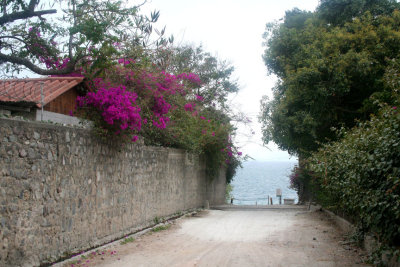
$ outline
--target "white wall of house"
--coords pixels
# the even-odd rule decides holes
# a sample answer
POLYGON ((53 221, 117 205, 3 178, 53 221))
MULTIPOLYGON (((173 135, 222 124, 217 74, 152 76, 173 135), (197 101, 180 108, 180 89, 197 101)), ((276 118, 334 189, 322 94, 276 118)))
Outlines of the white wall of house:
POLYGON ((46 111, 45 110, 43 111, 39 109, 38 109, 34 112, 36 112, 35 119, 37 121, 45 121, 43 122, 50 121, 55 123, 59 123, 65 125, 72 125, 89 126, 90 122, 86 121, 87 120, 82 120, 76 117, 65 115, 63 114, 46 111), (80 122, 82 121, 83 123, 80 122))

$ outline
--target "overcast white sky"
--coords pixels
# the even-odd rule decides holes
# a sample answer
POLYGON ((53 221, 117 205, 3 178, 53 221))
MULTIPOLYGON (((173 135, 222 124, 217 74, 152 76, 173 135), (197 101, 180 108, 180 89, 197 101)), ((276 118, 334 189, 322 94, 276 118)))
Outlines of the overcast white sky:
MULTIPOLYGON (((267 76, 267 70, 262 59, 264 49, 262 45, 262 36, 264 32, 266 23, 282 18, 286 10, 296 7, 300 9, 314 11, 318 4, 318 0, 281 0, 277 1, 269 0, 149 0, 141 10, 146 14, 154 10, 160 10, 159 28, 165 25, 167 36, 174 35, 176 44, 202 44, 205 50, 232 63, 235 68, 235 77, 239 79, 241 90, 237 96, 232 100, 234 105, 246 113, 253 121, 252 129, 256 132, 251 141, 239 136, 237 142, 243 152, 260 161, 274 161, 297 160, 294 156, 290 158, 287 152, 278 150, 275 144, 269 144, 268 149, 262 146, 260 124, 256 121, 260 110, 259 103, 263 95, 272 96, 271 89, 276 81, 273 76, 267 76)), ((247 129, 240 129, 239 134, 244 131, 247 129)))

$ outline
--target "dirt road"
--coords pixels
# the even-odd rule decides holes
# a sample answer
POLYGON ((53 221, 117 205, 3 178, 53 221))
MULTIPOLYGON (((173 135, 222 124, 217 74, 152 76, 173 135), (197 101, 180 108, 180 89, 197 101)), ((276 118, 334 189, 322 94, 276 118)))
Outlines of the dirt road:
POLYGON ((324 213, 318 211, 310 212, 306 210, 292 209, 265 209, 263 210, 217 210, 203 211, 195 216, 178 220, 167 230, 146 234, 132 242, 114 247, 111 251, 102 252, 103 256, 96 256, 86 263, 89 266, 119 266, 219 266, 324 266, 367 266, 360 263, 359 253, 353 248, 343 244, 343 238, 339 230, 333 226, 324 213))

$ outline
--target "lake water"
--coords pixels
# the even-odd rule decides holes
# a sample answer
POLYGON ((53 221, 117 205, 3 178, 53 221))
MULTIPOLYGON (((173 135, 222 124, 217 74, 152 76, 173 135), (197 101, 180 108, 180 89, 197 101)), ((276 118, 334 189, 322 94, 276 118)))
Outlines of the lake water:
POLYGON ((282 189, 282 205, 284 198, 294 198, 296 204, 298 200, 297 192, 289 188, 290 183, 289 180, 289 176, 293 167, 298 163, 294 161, 280 162, 271 162, 273 161, 265 162, 251 161, 243 163, 243 168, 239 168, 231 184, 233 185, 233 190, 232 194, 234 198, 233 204, 240 205, 256 205, 256 201, 258 205, 266 205, 268 196, 273 198, 273 204, 279 204, 279 198, 276 197, 276 189, 282 189))

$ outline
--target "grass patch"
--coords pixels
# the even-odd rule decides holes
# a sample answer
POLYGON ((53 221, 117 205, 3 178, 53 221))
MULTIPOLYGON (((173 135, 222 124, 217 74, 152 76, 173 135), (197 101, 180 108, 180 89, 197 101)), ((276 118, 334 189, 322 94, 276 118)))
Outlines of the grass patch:
POLYGON ((135 240, 133 237, 127 237, 129 238, 125 238, 122 242, 121 240, 120 244, 123 245, 136 241, 135 240))
POLYGON ((165 225, 163 225, 156 227, 152 229, 152 232, 157 232, 169 229, 171 225, 169 224, 165 225))
POLYGON ((155 224, 156 224, 160 223, 160 219, 161 218, 155 217, 153 221, 155 224))

